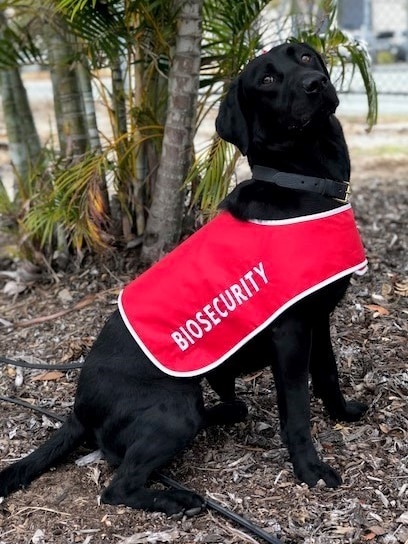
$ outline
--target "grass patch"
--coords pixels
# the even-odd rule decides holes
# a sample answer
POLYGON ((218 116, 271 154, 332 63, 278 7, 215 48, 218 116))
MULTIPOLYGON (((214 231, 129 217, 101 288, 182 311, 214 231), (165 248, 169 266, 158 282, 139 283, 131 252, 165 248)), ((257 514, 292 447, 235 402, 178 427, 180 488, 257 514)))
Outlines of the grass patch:
POLYGON ((352 150, 353 155, 358 157, 362 156, 377 157, 397 157, 402 156, 407 159, 407 154, 406 145, 384 144, 386 145, 382 145, 373 147, 353 147, 352 150))

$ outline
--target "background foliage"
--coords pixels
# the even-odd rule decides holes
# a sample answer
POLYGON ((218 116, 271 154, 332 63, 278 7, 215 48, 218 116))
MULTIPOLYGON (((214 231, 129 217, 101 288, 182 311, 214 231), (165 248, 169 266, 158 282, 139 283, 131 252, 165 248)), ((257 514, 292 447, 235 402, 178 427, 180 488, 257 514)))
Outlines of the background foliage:
MULTIPOLYGON (((64 262, 72 256, 82 257, 85 251, 101 251, 115 247, 143 245, 149 210, 151 206, 159 167, 169 94, 168 81, 176 44, 181 2, 172 0, 110 0, 59 0, 46 2, 14 0, 0 0, 0 80, 11 155, 15 171, 14 190, 12 196, 0 182, 0 202, 1 224, 18 235, 24 256, 34 260, 39 252, 51 262, 64 255, 64 262), (27 124, 30 114, 20 70, 31 64, 40 65, 51 73, 58 130, 58 142, 39 150, 28 144, 28 134, 38 139, 34 122, 27 124), (95 103, 96 91, 110 121, 110 135, 99 132, 95 103), (7 89, 12 89, 9 110, 5 100, 7 89)), ((202 11, 202 29, 200 84, 195 115, 197 130, 216 106, 229 83, 249 60, 284 39, 306 41, 320 51, 328 61, 329 67, 340 66, 344 73, 350 66, 362 74, 367 94, 369 127, 375 122, 377 113, 376 90, 371 74, 368 54, 360 44, 351 40, 336 27, 336 1, 326 0, 281 2, 265 0, 204 0, 202 11)), ((180 213, 193 224, 212 213, 228 191, 239 152, 213 134, 205 147, 197 151, 192 143, 190 173, 178 183, 185 191, 185 204, 180 213)))

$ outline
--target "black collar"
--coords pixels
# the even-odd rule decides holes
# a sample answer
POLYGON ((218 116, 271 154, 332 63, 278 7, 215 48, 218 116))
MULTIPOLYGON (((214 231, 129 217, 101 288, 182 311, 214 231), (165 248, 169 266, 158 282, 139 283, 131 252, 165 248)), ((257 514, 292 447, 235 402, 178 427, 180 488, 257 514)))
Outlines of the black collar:
POLYGON ((350 186, 348 182, 338 181, 329 179, 284 172, 279 171, 275 169, 258 165, 254 165, 252 169, 253 178, 256 180, 270 182, 281 187, 312 192, 331 197, 347 203, 350 192, 350 186))

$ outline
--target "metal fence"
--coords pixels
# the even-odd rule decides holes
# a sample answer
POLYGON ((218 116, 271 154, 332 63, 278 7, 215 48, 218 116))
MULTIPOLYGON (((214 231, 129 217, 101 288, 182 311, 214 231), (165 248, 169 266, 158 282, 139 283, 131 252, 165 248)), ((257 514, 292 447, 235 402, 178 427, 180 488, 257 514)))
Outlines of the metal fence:
MULTIPOLYGON (((387 95, 398 99, 407 97, 408 93, 408 0, 337 0, 337 23, 340 28, 359 40, 364 42, 370 54, 372 61, 372 70, 380 98, 387 95)), ((282 41, 289 35, 295 33, 299 29, 310 26, 311 22, 317 28, 322 28, 319 15, 318 2, 314 0, 281 0, 271 4, 268 19, 267 41, 271 46, 282 41)), ((347 80, 340 91, 350 94, 364 94, 364 87, 357 69, 350 85, 347 80)), ((322 16, 322 22, 326 19, 322 16)))
MULTIPOLYGON (((373 62, 372 68, 378 91, 380 95, 408 95, 408 0, 338 0, 338 23, 341 28, 348 31, 356 38, 365 42, 373 62)), ((362 92, 361 82, 357 76, 350 85, 350 92, 362 92)))

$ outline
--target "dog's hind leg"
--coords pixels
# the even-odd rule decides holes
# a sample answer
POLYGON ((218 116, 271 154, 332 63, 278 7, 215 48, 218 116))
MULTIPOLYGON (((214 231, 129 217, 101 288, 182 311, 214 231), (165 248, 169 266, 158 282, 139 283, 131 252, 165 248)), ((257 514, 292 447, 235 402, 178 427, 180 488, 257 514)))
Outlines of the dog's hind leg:
POLYGON ((157 456, 158 441, 157 437, 152 439, 155 444, 151 449, 148 444, 141 445, 136 444, 130 448, 112 480, 102 496, 102 502, 114 505, 123 504, 132 508, 163 512, 170 516, 175 516, 184 514, 191 515, 199 513, 204 507, 204 500, 198 495, 192 492, 175 490, 162 490, 145 487, 146 481, 152 472, 171 459, 174 456, 167 451, 167 455, 157 456))
POLYGON ((25 487, 49 468, 57 464, 84 441, 86 434, 85 429, 73 412, 69 416, 63 426, 55 432, 48 440, 32 453, 0 472, 0 496, 5 497, 9 494, 21 488, 25 487))
POLYGON ((310 361, 310 370, 312 378, 313 388, 315 395, 321 399, 331 418, 348 422, 358 420, 363 416, 367 409, 367 405, 355 400, 346 401, 341 391, 340 387, 337 367, 331 341, 330 332, 329 315, 324 315, 319 317, 313 327, 312 336, 312 345, 310 361))
POLYGON ((187 514, 192 515, 201 511, 204 506, 204 500, 198 495, 192 492, 173 490, 162 490, 144 487, 152 472, 167 463, 190 443, 203 425, 203 407, 197 409, 184 399, 172 399, 172 403, 166 403, 166 410, 146 413, 133 422, 126 431, 128 446, 122 462, 118 468, 111 482, 102 495, 102 501, 109 504, 123 504, 136 509, 140 509, 163 512, 170 516, 187 514))

